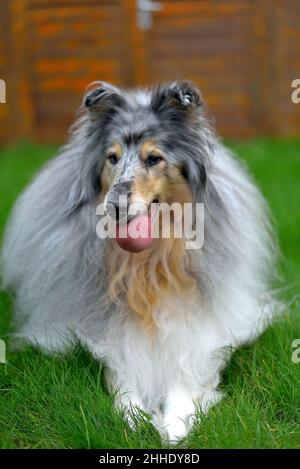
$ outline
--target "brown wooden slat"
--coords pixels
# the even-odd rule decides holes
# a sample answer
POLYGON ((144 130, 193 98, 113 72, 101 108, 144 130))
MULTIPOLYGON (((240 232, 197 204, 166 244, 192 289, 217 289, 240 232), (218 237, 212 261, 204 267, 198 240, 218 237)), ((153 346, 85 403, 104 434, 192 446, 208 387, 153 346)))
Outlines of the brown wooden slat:
MULTIPOLYGON (((68 6, 82 6, 83 0, 28 0, 28 6, 33 9, 36 8, 41 9, 46 8, 46 9, 50 8, 54 8, 68 6)), ((118 0, 100 0, 101 2, 101 6, 108 4, 106 5, 117 4, 117 5, 121 2, 118 0)), ((86 6, 93 5, 99 6, 99 0, 85 0, 84 2, 86 6)))
POLYGON ((7 39, 7 25, 9 21, 9 17, 8 0, 3 0, 0 4, 0 17, 3 21, 0 21, 0 78, 5 81, 6 85, 6 103, 0 103, 0 143, 6 141, 9 137, 9 126, 10 114, 9 99, 10 95, 9 78, 9 49, 7 39))

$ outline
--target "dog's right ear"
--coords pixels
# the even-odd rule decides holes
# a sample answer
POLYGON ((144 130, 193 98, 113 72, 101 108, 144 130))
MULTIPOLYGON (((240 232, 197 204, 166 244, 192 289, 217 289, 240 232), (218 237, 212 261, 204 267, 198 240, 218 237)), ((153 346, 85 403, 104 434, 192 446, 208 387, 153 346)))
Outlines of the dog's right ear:
POLYGON ((125 106, 125 101, 121 94, 121 90, 114 86, 104 82, 98 82, 92 83, 89 87, 89 89, 84 97, 83 104, 93 116, 98 115, 103 112, 113 110, 117 108, 121 108, 125 106))

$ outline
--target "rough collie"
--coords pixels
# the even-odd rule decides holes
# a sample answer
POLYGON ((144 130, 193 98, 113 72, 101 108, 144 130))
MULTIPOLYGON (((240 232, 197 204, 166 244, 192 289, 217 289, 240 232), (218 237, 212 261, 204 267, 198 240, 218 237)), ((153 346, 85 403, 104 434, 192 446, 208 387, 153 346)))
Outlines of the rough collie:
MULTIPOLYGON (((273 237, 265 201, 245 169, 218 139, 206 116, 204 103, 197 87, 186 81, 176 81, 148 89, 126 90, 104 83, 96 83, 87 91, 77 120, 72 129, 69 141, 61 150, 56 158, 48 163, 25 191, 16 204, 6 232, 2 258, 4 285, 15 293, 16 337, 52 353, 64 351, 78 341, 105 364, 107 385, 115 394, 116 406, 123 410, 129 422, 136 408, 150 414, 160 433, 173 441, 186 436, 194 421, 197 410, 204 413, 223 396, 218 388, 222 371, 232 350, 254 339, 264 330, 272 313, 265 301, 274 267, 273 237), (141 243, 128 236, 99 238, 96 228, 99 221, 97 205, 103 203, 109 216, 120 226, 122 213, 127 213, 133 203, 145 208, 137 214, 142 225, 151 204, 204 204, 204 243, 197 249, 187 249, 184 238, 175 237, 172 229, 170 236, 153 239, 149 233, 141 243), (120 195, 126 197, 125 211, 119 206, 120 195)), ((127 227, 136 217, 131 215, 127 227)))

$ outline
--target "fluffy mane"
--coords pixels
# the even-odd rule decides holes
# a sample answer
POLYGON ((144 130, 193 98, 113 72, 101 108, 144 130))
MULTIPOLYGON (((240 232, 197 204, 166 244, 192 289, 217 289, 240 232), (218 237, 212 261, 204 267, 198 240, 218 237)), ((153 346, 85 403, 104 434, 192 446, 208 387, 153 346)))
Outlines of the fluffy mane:
POLYGON ((107 247, 105 264, 108 277, 108 295, 111 302, 116 304, 124 310, 128 308, 142 319, 146 326, 153 327, 155 322, 155 311, 159 308, 163 308, 173 295, 178 296, 188 302, 188 299, 196 287, 196 280, 189 271, 190 258, 184 247, 184 240, 171 238, 156 241, 156 245, 151 249, 138 254, 129 253, 117 247, 110 242, 107 247))

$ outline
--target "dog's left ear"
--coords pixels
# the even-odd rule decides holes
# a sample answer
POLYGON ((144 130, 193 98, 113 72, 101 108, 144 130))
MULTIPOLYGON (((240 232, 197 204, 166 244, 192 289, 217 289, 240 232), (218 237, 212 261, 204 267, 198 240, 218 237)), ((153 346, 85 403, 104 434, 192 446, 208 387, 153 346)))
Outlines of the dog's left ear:
POLYGON ((162 113, 166 111, 176 111, 182 115, 189 115, 192 113, 199 113, 202 109, 204 103, 199 89, 192 83, 188 81, 177 81, 158 87, 154 92, 151 105, 153 111, 157 113, 162 113))

